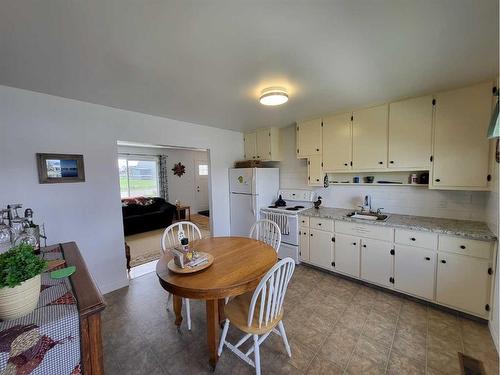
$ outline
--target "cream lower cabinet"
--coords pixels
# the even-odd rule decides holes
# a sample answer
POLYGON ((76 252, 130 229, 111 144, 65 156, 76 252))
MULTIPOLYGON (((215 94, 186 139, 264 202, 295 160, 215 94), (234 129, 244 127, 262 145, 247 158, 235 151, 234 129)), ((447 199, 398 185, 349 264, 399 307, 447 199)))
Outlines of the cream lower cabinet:
POLYGON ((310 234, 309 232, 309 228, 303 227, 301 227, 299 231, 299 257, 301 261, 306 261, 306 262, 310 260, 309 239, 310 234))
POLYGON ((309 229, 309 261, 314 264, 326 268, 331 269, 332 267, 334 248, 334 244, 332 240, 333 234, 330 232, 314 229, 309 229))
POLYGON ((393 243, 370 239, 361 239, 361 279, 381 285, 390 288, 392 287, 393 275, 393 243))
POLYGON ((489 297, 491 278, 488 271, 490 266, 489 260, 456 254, 440 253, 438 255, 437 279, 436 294, 436 301, 448 306, 458 308, 477 315, 487 316, 489 308, 489 297))
POLYGON ((359 270, 360 254, 360 239, 357 237, 339 234, 335 234, 335 246, 334 269, 339 272, 356 277, 360 276, 359 270))
POLYGON ((395 289, 412 295, 430 300, 434 298, 436 263, 437 255, 436 251, 401 245, 395 245, 394 268, 394 287, 395 289))
POLYGON ((489 318, 490 291, 493 275, 494 243, 421 231, 417 231, 374 225, 327 219, 300 217, 300 244, 299 253, 301 261, 375 284, 484 318, 489 318))

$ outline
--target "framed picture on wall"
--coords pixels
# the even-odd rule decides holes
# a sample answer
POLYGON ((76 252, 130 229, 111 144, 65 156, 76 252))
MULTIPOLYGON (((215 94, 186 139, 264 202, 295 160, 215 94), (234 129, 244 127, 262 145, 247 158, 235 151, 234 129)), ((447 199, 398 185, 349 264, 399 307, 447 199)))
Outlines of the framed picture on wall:
POLYGON ((85 182, 84 164, 83 155, 67 154, 54 154, 36 153, 39 181, 42 184, 49 183, 85 182))

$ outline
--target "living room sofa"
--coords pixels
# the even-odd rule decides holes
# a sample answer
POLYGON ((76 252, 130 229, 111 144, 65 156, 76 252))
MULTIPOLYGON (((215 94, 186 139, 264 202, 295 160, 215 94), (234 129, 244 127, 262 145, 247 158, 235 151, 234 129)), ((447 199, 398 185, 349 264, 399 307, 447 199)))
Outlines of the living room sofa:
POLYGON ((157 229, 165 228, 171 224, 176 210, 175 206, 165 201, 165 199, 157 197, 153 198, 138 197, 134 198, 122 198, 122 209, 124 232, 125 236, 149 231, 157 229))

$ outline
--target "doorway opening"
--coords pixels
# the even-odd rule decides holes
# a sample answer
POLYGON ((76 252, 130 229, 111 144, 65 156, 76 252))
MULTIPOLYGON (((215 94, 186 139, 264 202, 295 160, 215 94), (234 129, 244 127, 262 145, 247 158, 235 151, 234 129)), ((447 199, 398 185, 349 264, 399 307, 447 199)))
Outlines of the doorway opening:
POLYGON ((184 220, 193 222, 200 229, 203 238, 211 236, 210 215, 210 200, 209 183, 210 175, 209 150, 144 144, 133 142, 117 141, 117 162, 119 171, 120 193, 124 232, 125 253, 130 279, 155 271, 156 264, 161 255, 161 238, 166 228, 173 223, 184 220))

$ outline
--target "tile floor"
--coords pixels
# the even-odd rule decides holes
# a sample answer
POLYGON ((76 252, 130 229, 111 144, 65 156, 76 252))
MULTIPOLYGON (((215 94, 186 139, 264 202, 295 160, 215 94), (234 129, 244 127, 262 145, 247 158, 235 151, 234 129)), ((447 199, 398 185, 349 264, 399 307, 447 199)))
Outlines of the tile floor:
MULTIPOLYGON (((498 374, 498 357, 487 326, 452 314, 304 266, 298 266, 286 296, 284 321, 292 350, 292 359, 287 357, 279 336, 271 335, 261 348, 262 373, 267 374, 459 374, 457 351, 461 351, 483 361, 488 374, 498 374)), ((154 272, 131 280, 130 286, 106 295, 108 306, 103 315, 104 358, 106 374, 172 374, 210 374, 207 362, 205 314, 204 302, 192 301, 193 330, 189 333, 183 323, 181 335, 177 332, 172 311, 166 311, 166 294, 159 285, 154 272)), ((229 350, 225 349, 218 364, 215 374, 253 374, 255 370, 239 359, 229 350)), ((241 334, 231 329, 228 337, 233 341, 241 334)))

